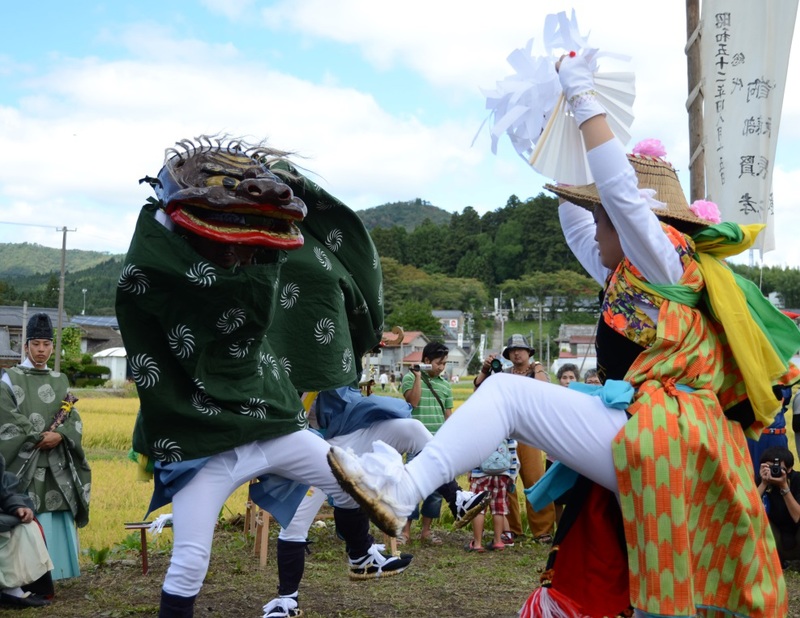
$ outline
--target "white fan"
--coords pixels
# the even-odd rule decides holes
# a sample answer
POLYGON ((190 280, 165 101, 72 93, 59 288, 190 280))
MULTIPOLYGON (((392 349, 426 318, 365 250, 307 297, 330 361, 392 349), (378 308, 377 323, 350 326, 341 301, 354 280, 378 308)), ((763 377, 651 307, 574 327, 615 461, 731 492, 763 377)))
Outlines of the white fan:
POLYGON ((559 183, 572 184, 585 184, 592 181, 585 154, 581 135, 561 91, 555 67, 557 59, 567 51, 575 51, 586 58, 594 70, 595 88, 612 130, 624 144, 630 140, 629 129, 633 121, 632 105, 635 97, 635 80, 632 72, 598 72, 596 59, 603 57, 627 58, 588 47, 586 37, 581 37, 574 11, 569 19, 564 12, 547 16, 544 28, 544 45, 549 55, 536 57, 531 54, 532 41, 523 49, 517 49, 509 55, 508 61, 516 73, 498 82, 495 90, 484 92, 487 98, 486 107, 490 109, 492 145, 492 151, 496 153, 498 140, 505 132, 519 155, 541 174, 559 183))
MULTIPOLYGON (((560 183, 575 185, 587 184, 593 181, 585 154, 582 137, 562 92, 546 125, 536 140, 536 146, 528 161, 537 172, 560 183)), ((635 97, 634 73, 595 73, 595 88, 600 102, 607 113, 607 120, 616 137, 623 143, 627 143, 630 139, 629 129, 633 121, 632 105, 635 97)))

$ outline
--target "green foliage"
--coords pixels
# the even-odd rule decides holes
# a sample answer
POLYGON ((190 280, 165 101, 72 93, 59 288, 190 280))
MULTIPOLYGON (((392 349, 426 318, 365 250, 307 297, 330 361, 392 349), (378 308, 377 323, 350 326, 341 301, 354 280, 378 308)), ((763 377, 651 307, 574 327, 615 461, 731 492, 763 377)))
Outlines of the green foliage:
POLYGON ((91 547, 83 552, 88 555, 91 561, 96 567, 101 568, 106 565, 108 559, 111 553, 110 547, 105 547, 98 549, 91 547))
POLYGON ((368 230, 379 228, 390 228, 394 226, 398 226, 408 231, 412 231, 422 222, 427 219, 437 225, 447 224, 450 220, 452 214, 446 210, 433 206, 427 201, 417 197, 415 200, 390 203, 375 207, 357 211, 358 215, 364 223, 368 230))
MULTIPOLYGON (((60 272, 61 264, 61 249, 43 246, 33 243, 0 243, 0 277, 5 278, 12 276, 49 275, 54 272, 60 272)), ((87 251, 76 249, 66 249, 65 262, 67 269, 74 271, 86 270, 110 259, 121 260, 122 256, 114 256, 106 252, 87 251)))
POLYGON ((407 331, 412 331, 416 330, 421 331, 431 340, 441 338, 443 335, 441 324, 431 313, 433 308, 429 302, 423 301, 408 300, 398 304, 386 320, 385 323, 394 326, 400 326, 407 331))

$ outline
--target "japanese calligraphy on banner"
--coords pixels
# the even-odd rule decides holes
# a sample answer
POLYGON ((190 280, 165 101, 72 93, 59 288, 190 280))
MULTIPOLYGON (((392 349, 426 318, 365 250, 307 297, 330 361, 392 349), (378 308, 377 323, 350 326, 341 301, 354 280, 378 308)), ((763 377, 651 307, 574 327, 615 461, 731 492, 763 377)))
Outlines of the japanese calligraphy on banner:
POLYGON ((708 199, 719 204, 723 219, 743 224, 764 223, 768 227, 759 237, 756 247, 763 253, 774 249, 772 181, 781 111, 791 45, 799 0, 704 0, 702 4, 701 49, 704 96, 704 129, 706 188, 708 199))

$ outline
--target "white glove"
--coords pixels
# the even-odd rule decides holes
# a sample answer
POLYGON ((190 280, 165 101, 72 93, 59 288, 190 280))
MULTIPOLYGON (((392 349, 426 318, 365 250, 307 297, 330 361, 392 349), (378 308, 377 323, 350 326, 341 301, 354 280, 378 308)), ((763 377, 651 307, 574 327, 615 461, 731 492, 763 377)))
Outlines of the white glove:
POLYGON ((591 69, 584 57, 567 55, 561 61, 558 75, 563 91, 576 119, 578 126, 592 117, 606 113, 598 101, 591 69))

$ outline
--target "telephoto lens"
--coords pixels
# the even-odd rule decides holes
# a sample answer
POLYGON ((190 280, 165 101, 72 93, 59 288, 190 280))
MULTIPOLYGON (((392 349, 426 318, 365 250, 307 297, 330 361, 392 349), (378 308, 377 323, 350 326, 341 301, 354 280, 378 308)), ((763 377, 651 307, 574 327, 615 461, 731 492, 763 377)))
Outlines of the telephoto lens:
POLYGON ((503 367, 502 363, 499 359, 495 358, 493 358, 490 365, 492 373, 499 373, 503 371, 503 367))

